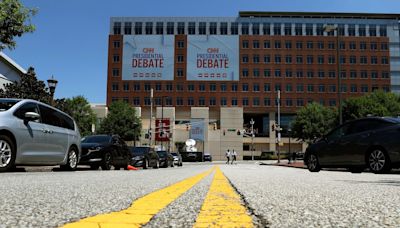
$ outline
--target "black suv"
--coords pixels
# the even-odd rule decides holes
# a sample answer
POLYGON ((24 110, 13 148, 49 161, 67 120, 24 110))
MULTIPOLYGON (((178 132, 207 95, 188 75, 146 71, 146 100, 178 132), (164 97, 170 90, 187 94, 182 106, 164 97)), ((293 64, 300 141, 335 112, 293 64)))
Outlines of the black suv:
POLYGON ((157 151, 159 158, 159 166, 165 168, 169 167, 174 167, 174 160, 173 156, 170 152, 166 151, 157 151))
POLYGON ((132 158, 131 161, 131 165, 137 167, 143 167, 143 169, 147 169, 149 167, 158 168, 158 164, 159 158, 158 154, 155 152, 153 148, 149 147, 131 147, 130 149, 132 158))
POLYGON ((117 135, 92 135, 82 138, 81 142, 82 154, 79 164, 84 165, 90 165, 91 169, 96 170, 100 167, 104 170, 110 170, 113 165, 117 170, 121 168, 127 169, 131 156, 129 149, 124 141, 117 135))

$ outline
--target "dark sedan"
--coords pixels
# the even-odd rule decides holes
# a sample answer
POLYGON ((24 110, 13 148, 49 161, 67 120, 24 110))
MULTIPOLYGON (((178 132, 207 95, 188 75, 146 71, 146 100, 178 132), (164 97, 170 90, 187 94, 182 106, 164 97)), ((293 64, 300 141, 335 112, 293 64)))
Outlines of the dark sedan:
POLYGON ((91 135, 83 138, 81 142, 82 154, 79 164, 84 165, 90 165, 91 169, 97 170, 100 166, 104 170, 110 170, 113 165, 116 170, 122 168, 126 169, 129 163, 131 156, 129 149, 126 144, 119 136, 115 135, 91 135))
POLYGON ((167 151, 157 151, 157 153, 159 156, 159 167, 167 168, 168 167, 174 167, 174 162, 173 164, 174 159, 171 153, 167 151))
POLYGON ((143 169, 147 169, 149 167, 158 168, 159 157, 157 153, 155 152, 153 148, 149 147, 132 147, 131 150, 132 159, 131 160, 131 165, 137 167, 143 167, 143 169))
POLYGON ((400 163, 400 119, 387 117, 372 117, 355 120, 344 124, 333 130, 327 135, 315 143, 309 146, 305 153, 305 163, 311 172, 318 172, 322 168, 347 168, 352 172, 362 172, 365 168, 369 168, 373 173, 382 173, 390 171, 394 167, 399 167, 400 163))

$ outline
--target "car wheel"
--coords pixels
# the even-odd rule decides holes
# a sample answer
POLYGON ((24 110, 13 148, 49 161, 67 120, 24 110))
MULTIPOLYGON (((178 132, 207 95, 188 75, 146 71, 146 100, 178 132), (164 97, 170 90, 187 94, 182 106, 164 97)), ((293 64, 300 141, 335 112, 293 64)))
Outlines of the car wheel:
POLYGON ((147 169, 148 165, 147 164, 148 162, 145 158, 143 161, 143 169, 147 169))
POLYGON ((310 172, 319 172, 321 170, 320 165, 318 159, 318 158, 315 154, 311 153, 313 154, 310 154, 307 160, 307 167, 310 172))
POLYGON ((174 167, 174 162, 171 162, 171 166, 169 167, 174 167))
POLYGON ((101 164, 102 170, 110 170, 112 165, 112 156, 110 152, 105 152, 103 159, 102 166, 101 164))
POLYGON ((178 166, 182 166, 182 162, 178 164, 178 166))
POLYGON ((91 166, 90 164, 90 169, 93 170, 98 170, 100 165, 98 164, 92 164, 91 166))
POLYGON ((153 169, 158 169, 159 168, 158 163, 156 160, 155 165, 154 167, 153 165, 153 169))
POLYGON ((71 147, 68 153, 67 164, 59 166, 62 168, 60 169, 72 171, 76 170, 78 161, 78 154, 75 148, 73 147, 71 147))
POLYGON ((0 172, 4 172, 9 170, 14 167, 16 156, 15 146, 9 137, 2 135, 0 137, 0 172))
POLYGON ((390 160, 388 156, 385 151, 379 148, 376 148, 369 152, 368 159, 368 166, 373 173, 382 173, 390 171, 391 167, 390 160))

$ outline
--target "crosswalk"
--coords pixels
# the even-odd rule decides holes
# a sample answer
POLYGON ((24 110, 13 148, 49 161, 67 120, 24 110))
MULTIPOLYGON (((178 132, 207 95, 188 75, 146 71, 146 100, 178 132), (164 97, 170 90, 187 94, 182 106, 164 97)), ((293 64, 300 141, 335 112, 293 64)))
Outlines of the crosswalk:
POLYGON ((158 213, 181 196, 190 189, 206 177, 214 173, 214 176, 211 185, 196 220, 194 227, 254 227, 252 218, 246 208, 242 203, 241 199, 218 166, 215 166, 207 171, 186 179, 162 189, 156 191, 142 197, 134 201, 130 207, 121 211, 97 215, 79 220, 75 222, 64 225, 64 228, 76 228, 80 227, 91 228, 112 228, 141 227, 146 224, 158 213))

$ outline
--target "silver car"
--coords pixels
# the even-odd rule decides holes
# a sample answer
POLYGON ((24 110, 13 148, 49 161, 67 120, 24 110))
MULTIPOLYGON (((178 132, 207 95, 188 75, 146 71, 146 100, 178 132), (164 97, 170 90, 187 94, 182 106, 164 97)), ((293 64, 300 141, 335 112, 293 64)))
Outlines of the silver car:
POLYGON ((17 165, 60 165, 63 170, 75 170, 80 158, 81 138, 78 127, 73 119, 68 115, 46 104, 33 100, 0 98, 0 172, 7 171, 17 165))

